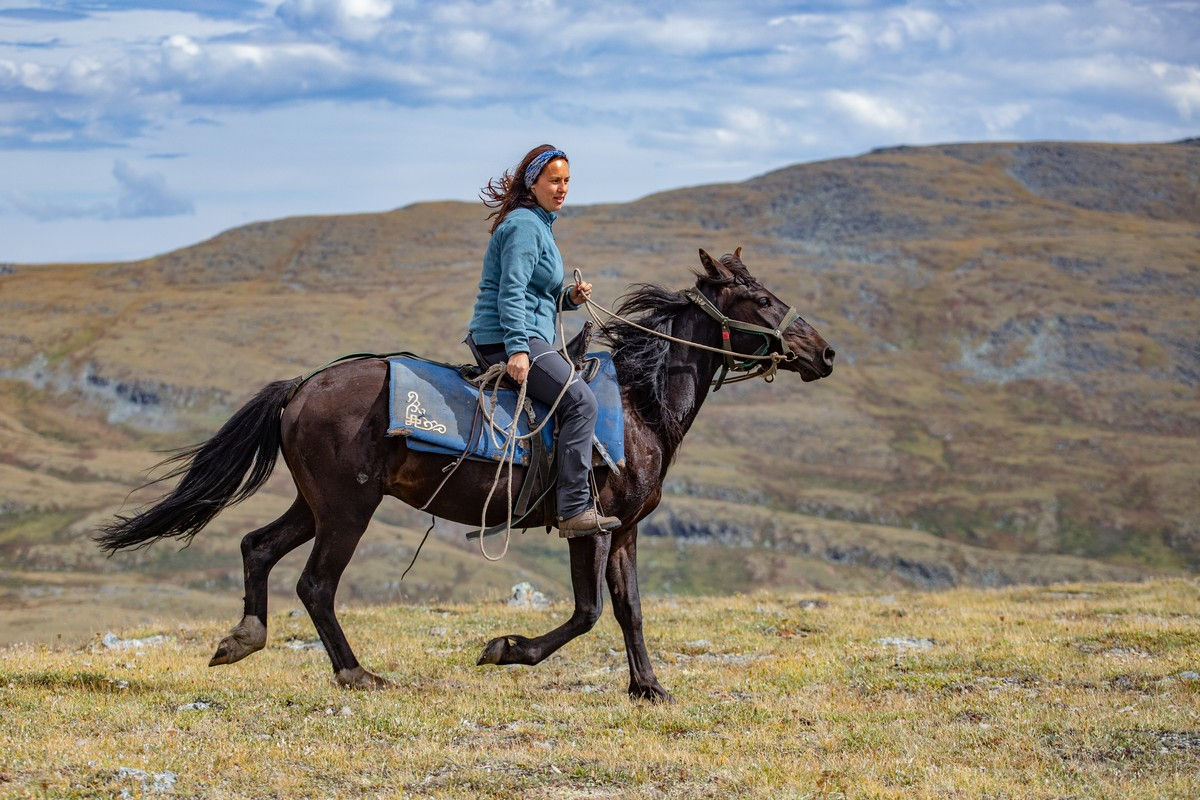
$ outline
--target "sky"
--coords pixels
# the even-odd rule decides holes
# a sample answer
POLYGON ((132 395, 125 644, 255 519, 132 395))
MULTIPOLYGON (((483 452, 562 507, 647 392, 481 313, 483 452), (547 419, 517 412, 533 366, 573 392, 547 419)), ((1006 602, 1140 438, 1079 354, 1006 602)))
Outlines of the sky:
POLYGON ((0 0, 0 263, 133 260, 193 244, 237 225, 289 216, 384 211, 425 200, 474 200, 486 180, 512 166, 530 147, 547 141, 567 151, 572 163, 571 204, 622 202, 678 187, 743 180, 796 163, 851 156, 879 147, 963 141, 1045 140, 1163 142, 1200 135, 1200 0, 1067 2, 959 0, 942 2, 733 0, 729 2, 497 0, 0 0))

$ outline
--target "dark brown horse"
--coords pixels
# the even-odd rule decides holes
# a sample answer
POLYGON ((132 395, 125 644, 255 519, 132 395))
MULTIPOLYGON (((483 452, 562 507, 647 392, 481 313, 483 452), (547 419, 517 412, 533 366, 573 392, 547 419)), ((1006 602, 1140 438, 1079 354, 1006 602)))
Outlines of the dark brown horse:
MULTIPOLYGON (((183 476, 174 490, 159 503, 131 517, 118 517, 97 536, 107 551, 144 547, 166 536, 188 541, 224 508, 252 494, 267 480, 280 450, 299 490, 295 502, 281 517, 242 539, 245 584, 244 617, 219 644, 209 665, 231 664, 263 648, 267 639, 267 575, 282 556, 309 540, 316 540, 296 588, 330 657, 338 683, 353 688, 382 688, 388 683, 360 666, 336 618, 333 601, 341 576, 382 497, 389 494, 419 508, 438 486, 452 457, 409 450, 402 437, 388 438, 388 367, 380 358, 339 363, 300 385, 300 379, 270 383, 207 441, 173 457, 176 467, 165 479, 183 476)), ((622 388, 627 464, 618 474, 598 473, 602 507, 625 522, 611 533, 568 540, 575 611, 565 623, 541 636, 504 635, 488 642, 478 664, 536 664, 593 626, 601 614, 605 580, 624 636, 630 672, 629 694, 658 701, 671 697, 656 679, 644 642, 636 570, 637 524, 658 505, 666 472, 709 391, 724 356, 664 340, 617 321, 605 330, 622 388)), ((700 251, 704 273, 697 273, 696 289, 729 319, 773 329, 790 309, 753 277, 740 260, 740 250, 717 261, 700 251)), ((646 327, 692 342, 721 347, 722 325, 686 294, 646 284, 635 287, 618 310, 646 327)), ((475 525, 495 470, 490 463, 466 461, 427 509, 437 517, 475 525)), ((831 374, 834 352, 810 325, 796 317, 771 345, 775 352, 792 354, 779 365, 809 382, 831 374)), ((762 350, 763 337, 735 329, 729 339, 736 354, 762 350)), ((489 524, 505 518, 501 500, 489 506, 489 524)))

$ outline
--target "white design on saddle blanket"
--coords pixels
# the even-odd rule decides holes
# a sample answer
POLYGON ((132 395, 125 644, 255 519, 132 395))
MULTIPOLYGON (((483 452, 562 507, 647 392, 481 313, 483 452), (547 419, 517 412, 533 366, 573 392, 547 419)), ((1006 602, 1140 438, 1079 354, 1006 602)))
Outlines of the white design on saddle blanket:
POLYGON ((443 433, 447 432, 446 426, 433 420, 429 419, 425 416, 425 411, 420 404, 418 393, 414 391, 408 391, 408 398, 409 402, 405 410, 405 424, 421 430, 443 433))

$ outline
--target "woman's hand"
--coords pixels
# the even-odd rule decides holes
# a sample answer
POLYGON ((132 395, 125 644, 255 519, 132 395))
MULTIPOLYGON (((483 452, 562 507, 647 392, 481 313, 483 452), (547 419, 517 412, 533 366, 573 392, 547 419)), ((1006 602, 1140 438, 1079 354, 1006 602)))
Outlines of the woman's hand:
POLYGON ((592 290, 592 284, 584 281, 578 281, 571 289, 569 293, 570 300, 577 305, 582 305, 585 300, 589 298, 592 290))
POLYGON ((507 374, 516 382, 520 384, 524 383, 530 368, 530 360, 527 352, 519 352, 510 356, 507 362, 506 369, 507 374))

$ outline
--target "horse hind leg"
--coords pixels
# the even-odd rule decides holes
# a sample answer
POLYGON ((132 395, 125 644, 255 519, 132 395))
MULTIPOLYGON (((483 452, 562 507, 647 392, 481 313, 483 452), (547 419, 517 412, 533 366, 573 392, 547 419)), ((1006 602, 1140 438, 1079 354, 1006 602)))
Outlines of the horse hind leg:
POLYGON ((243 618, 219 644, 208 666, 232 664, 265 647, 267 636, 268 577, 271 570, 282 557, 315 536, 315 524, 311 510, 302 496, 298 496, 290 508, 280 518, 246 535, 241 542, 245 589, 243 618))
POLYGON ((355 656, 335 614, 334 601, 340 579, 375 509, 382 498, 381 494, 375 497, 373 502, 344 503, 341 508, 321 512, 314 547, 297 584, 297 592, 305 606, 324 645, 339 685, 357 689, 383 689, 391 685, 387 680, 364 669, 355 656))

